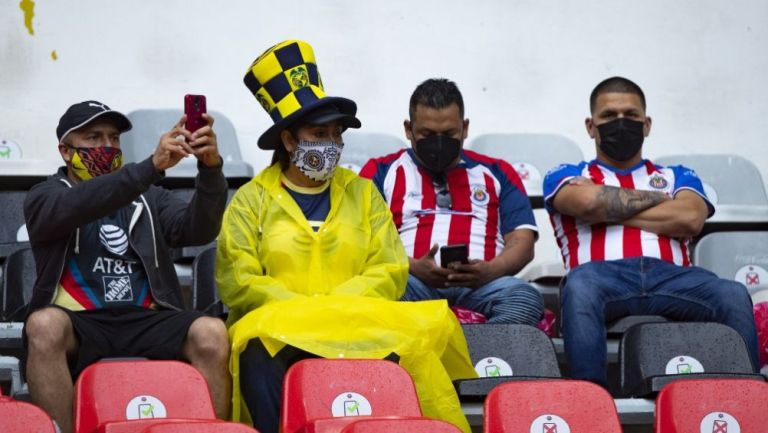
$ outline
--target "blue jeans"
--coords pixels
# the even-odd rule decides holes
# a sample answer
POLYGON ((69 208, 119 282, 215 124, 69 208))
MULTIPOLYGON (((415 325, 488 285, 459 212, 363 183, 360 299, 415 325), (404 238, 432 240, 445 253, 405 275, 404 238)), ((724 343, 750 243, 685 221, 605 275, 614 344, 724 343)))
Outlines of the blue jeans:
POLYGON ((534 288, 522 280, 507 276, 498 278, 481 287, 474 289, 464 287, 438 288, 429 287, 413 275, 409 275, 405 293, 401 300, 406 301, 414 301, 446 299, 449 305, 464 308, 481 313, 488 319, 488 323, 498 323, 527 324, 533 326, 537 326, 542 317, 544 307, 542 295, 534 288))
POLYGON ((590 381, 606 386, 606 323, 631 315, 660 315, 673 320, 718 322, 734 328, 744 338, 754 366, 758 365, 757 338, 750 297, 745 287, 736 281, 721 279, 711 272, 699 267, 682 267, 653 258, 639 257, 630 259, 590 262, 580 265, 568 273, 561 295, 562 334, 571 377, 590 381))

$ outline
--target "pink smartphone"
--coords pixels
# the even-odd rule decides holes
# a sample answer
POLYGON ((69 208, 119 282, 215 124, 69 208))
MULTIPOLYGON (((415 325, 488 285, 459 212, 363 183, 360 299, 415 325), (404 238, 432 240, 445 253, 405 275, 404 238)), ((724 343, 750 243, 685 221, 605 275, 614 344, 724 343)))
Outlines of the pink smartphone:
POLYGON ((187 94, 184 98, 184 111, 187 117, 185 126, 190 132, 194 132, 198 129, 206 125, 207 123, 201 115, 207 112, 206 103, 206 97, 203 95, 197 95, 187 94))

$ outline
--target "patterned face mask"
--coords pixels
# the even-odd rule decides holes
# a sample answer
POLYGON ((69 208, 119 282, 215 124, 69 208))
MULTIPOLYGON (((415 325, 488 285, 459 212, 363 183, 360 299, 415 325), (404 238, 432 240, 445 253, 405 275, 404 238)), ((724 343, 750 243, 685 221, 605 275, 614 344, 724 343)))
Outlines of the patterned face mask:
POLYGON ((316 181, 324 181, 332 177, 338 164, 340 158, 343 145, 332 141, 316 142, 300 140, 292 156, 292 163, 305 175, 309 178, 316 181))
POLYGON ((122 166, 122 151, 118 148, 105 146, 89 148, 77 148, 70 146, 69 147, 75 150, 71 162, 72 169, 75 175, 80 179, 84 181, 101 175, 110 173, 118 169, 122 166))

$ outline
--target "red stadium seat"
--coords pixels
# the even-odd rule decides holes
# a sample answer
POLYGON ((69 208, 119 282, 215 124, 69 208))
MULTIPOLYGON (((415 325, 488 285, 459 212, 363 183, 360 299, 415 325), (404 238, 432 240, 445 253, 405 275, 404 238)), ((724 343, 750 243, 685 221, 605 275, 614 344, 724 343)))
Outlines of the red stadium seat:
POLYGON ((230 422, 202 421, 191 423, 180 421, 172 423, 160 423, 151 425, 141 430, 141 433, 258 433, 256 430, 243 424, 230 422))
POLYGON ((53 422, 49 416, 41 409, 31 404, 14 400, 8 397, 0 397, 0 432, 7 433, 55 433, 55 428, 53 422))
POLYGON ((462 433, 459 428, 449 423, 438 420, 423 418, 398 418, 394 419, 380 418, 374 419, 360 419, 349 424, 342 429, 340 433, 447 433, 462 433))
POLYGON ((677 433, 700 432, 713 433, 764 432, 768 427, 768 383, 747 379, 691 379, 672 382, 665 386, 658 395, 656 402, 655 433, 677 433))
POLYGON ((145 426, 159 421, 168 422, 174 419, 192 420, 196 419, 215 420, 215 414, 209 390, 205 379, 193 366, 177 361, 158 361, 133 360, 129 361, 102 361, 89 366, 82 372, 75 385, 74 410, 75 433, 107 432, 111 433, 140 431, 145 426))
POLYGON ((422 417, 421 411, 413 382, 407 372, 397 364, 386 360, 309 359, 298 362, 291 367, 286 374, 283 386, 283 401, 281 413, 281 433, 289 433, 338 432, 345 426, 360 416, 387 417, 422 417))
POLYGON ((590 382, 571 380, 538 380, 534 381, 508 382, 499 385, 490 392, 484 404, 484 433, 528 433, 532 432, 551 433, 578 432, 601 433, 623 433, 613 400, 606 390, 590 382))

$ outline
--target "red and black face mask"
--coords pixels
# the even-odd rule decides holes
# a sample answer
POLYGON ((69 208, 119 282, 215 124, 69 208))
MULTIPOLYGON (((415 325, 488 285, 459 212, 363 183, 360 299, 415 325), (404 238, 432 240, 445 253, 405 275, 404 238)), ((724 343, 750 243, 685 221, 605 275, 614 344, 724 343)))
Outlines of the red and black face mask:
POLYGON ((72 157, 71 164, 72 169, 75 175, 82 180, 87 180, 118 170, 122 165, 122 153, 119 148, 106 146, 87 148, 79 148, 68 146, 75 151, 72 157))

